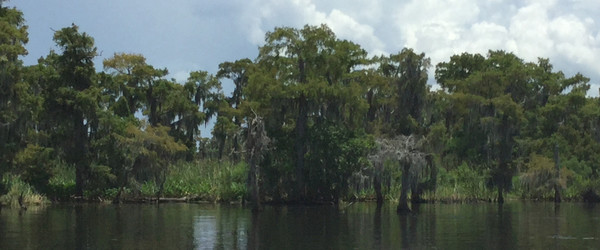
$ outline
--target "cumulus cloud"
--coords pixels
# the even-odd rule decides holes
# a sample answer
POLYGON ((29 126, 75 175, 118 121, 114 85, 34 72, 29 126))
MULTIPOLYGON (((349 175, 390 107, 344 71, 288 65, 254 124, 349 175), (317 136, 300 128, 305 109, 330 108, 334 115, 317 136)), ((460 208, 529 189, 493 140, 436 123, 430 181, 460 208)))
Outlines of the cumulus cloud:
MULTIPOLYGON (((600 81, 600 20, 600 5, 597 0, 419 0, 241 0, 202 2, 190 0, 176 0, 169 2, 155 0, 109 1, 101 2, 66 0, 48 0, 40 2, 28 1, 15 2, 16 7, 24 11, 30 30, 29 56, 25 58, 26 63, 35 63, 36 59, 47 54, 48 50, 53 47, 51 30, 77 23, 82 29, 96 38, 97 45, 105 57, 121 51, 144 54, 156 67, 167 67, 178 78, 183 78, 183 72, 194 70, 207 70, 214 73, 220 62, 231 61, 246 57, 255 58, 258 46, 263 45, 265 33, 279 26, 301 27, 306 24, 316 25, 327 23, 339 38, 351 40, 361 45, 372 55, 396 53, 406 46, 425 53, 431 58, 433 65, 449 59, 451 55, 464 52, 486 54, 489 49, 503 49, 514 53, 528 61, 536 61, 538 57, 550 58, 556 69, 572 75, 580 71, 596 84, 600 81)), ((594 85, 589 93, 597 95, 599 85, 594 85)))
POLYGON ((403 41, 403 45, 426 53, 431 58, 434 65, 441 61, 447 61, 451 55, 464 52, 485 54, 489 50, 501 49, 512 52, 528 61, 536 61, 538 57, 550 58, 556 69, 560 69, 571 75, 579 71, 592 78, 592 94, 597 95, 598 81, 600 77, 600 61, 596 60, 600 55, 600 35, 598 31, 598 18, 589 9, 599 10, 598 4, 588 0, 572 1, 577 4, 569 5, 560 1, 528 0, 523 3, 499 0, 492 1, 446 0, 413 0, 408 2, 396 4, 397 14, 395 21, 395 27, 398 32, 397 39, 403 41))
POLYGON ((327 16, 325 21, 338 36, 344 38, 357 42, 371 53, 377 55, 384 54, 384 43, 374 35, 374 29, 369 25, 358 23, 356 20, 339 10, 335 9, 327 16))
POLYGON ((339 38, 351 40, 360 44, 368 51, 373 54, 380 54, 385 53, 384 43, 374 34, 374 29, 371 25, 359 22, 353 17, 349 15, 340 9, 334 8, 328 11, 318 9, 316 4, 309 0, 292 0, 288 2, 265 0, 252 2, 253 8, 249 8, 244 15, 248 21, 244 23, 248 29, 249 41, 257 45, 262 45, 264 41, 264 35, 266 31, 270 31, 277 27, 283 26, 300 27, 306 24, 314 25, 327 24, 336 34, 339 38))

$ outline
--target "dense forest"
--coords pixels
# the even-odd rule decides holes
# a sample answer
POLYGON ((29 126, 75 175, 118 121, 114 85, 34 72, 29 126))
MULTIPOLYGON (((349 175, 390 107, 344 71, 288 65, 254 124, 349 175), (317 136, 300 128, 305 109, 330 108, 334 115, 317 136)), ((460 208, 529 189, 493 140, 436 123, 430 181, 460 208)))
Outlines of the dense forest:
POLYGON ((52 200, 108 200, 118 202, 141 198, 182 197, 189 199, 223 201, 248 200, 258 208, 261 202, 308 203, 327 203, 355 199, 399 200, 399 209, 408 209, 408 202, 435 201, 493 200, 502 203, 507 195, 513 198, 598 201, 600 190, 600 98, 587 96, 590 80, 583 75, 566 76, 544 58, 530 63, 507 51, 490 51, 485 55, 465 53, 456 55, 434 66, 426 55, 407 48, 394 54, 372 57, 358 44, 338 38, 326 25, 297 28, 281 27, 267 33, 256 58, 220 63, 218 72, 214 75, 202 70, 191 72, 185 83, 168 78, 168 70, 152 67, 141 54, 117 53, 103 61, 103 71, 99 72, 93 62, 98 53, 93 38, 74 25, 57 30, 53 37, 56 47, 34 65, 26 66, 21 61, 28 38, 26 22, 19 10, 3 6, 0 2, 0 205, 20 206, 52 200), (200 128, 211 121, 215 123, 210 139, 200 137, 200 128), (232 95, 225 94, 221 86, 224 81, 234 82, 232 95), (428 85, 428 75, 433 69, 438 88, 428 85))

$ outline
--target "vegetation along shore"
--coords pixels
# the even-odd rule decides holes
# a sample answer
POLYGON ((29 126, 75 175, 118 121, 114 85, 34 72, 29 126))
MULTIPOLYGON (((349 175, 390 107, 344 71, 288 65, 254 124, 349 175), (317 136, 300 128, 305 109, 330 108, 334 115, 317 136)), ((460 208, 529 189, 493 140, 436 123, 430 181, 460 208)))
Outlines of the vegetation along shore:
POLYGON ((256 210, 264 203, 327 204, 360 200, 398 201, 398 211, 408 211, 410 202, 502 201, 506 199, 569 200, 598 202, 600 191, 600 98, 588 96, 589 79, 580 74, 566 76, 545 58, 530 63, 507 51, 489 51, 486 55, 466 53, 457 54, 433 66, 426 55, 407 48, 391 55, 371 56, 357 43, 337 38, 328 26, 280 27, 268 32, 256 58, 219 63, 219 72, 193 71, 184 83, 168 78, 168 70, 150 66, 142 54, 118 53, 104 60, 100 72, 94 62, 99 53, 93 38, 75 25, 56 30, 53 39, 57 46, 34 65, 23 65, 20 57, 26 54, 27 28, 22 12, 0 3, 0 206, 23 207, 61 201, 145 202, 166 201, 247 202, 256 210), (215 121, 210 139, 201 137, 200 127, 215 121), (233 93, 225 93, 221 87, 225 81, 234 83, 233 93), (429 72, 434 72, 435 88, 428 84, 429 72))

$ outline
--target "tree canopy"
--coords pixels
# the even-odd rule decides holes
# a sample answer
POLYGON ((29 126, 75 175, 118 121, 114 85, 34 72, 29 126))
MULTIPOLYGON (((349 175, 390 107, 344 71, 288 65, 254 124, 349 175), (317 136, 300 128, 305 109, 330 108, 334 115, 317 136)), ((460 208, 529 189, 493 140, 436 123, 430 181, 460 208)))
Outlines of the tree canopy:
MULTIPOLYGON (((328 26, 280 27, 268 32, 256 58, 219 63, 215 75, 201 69, 191 72, 184 83, 168 78, 168 70, 149 65, 143 55, 134 53, 117 53, 103 60, 103 70, 98 72, 94 64, 98 51, 91 36, 74 24, 56 31, 53 37, 56 47, 34 65, 24 66, 19 57, 26 55, 27 27, 21 11, 0 5, 0 142, 0 175, 18 176, 40 192, 56 197, 59 190, 47 180, 57 177, 61 166, 75 171, 75 187, 66 191, 70 197, 83 198, 103 197, 112 192, 115 201, 119 201, 123 192, 140 192, 144 183, 152 182, 161 187, 153 194, 161 196, 166 177, 174 164, 207 160, 245 162, 251 199, 255 203, 270 202, 326 203, 355 198, 374 190, 379 201, 386 195, 399 195, 402 207, 410 197, 414 201, 435 197, 437 187, 462 184, 464 190, 485 190, 499 202, 510 192, 525 198, 545 198, 562 193, 566 197, 583 198, 600 192, 600 99, 587 95, 590 80, 581 74, 570 76, 555 70, 547 58, 528 62, 507 51, 490 51, 485 55, 462 52, 434 66, 426 55, 409 48, 387 55, 371 57, 358 43, 338 38, 328 26), (224 93, 221 81, 232 81, 234 88, 232 94, 224 93), (211 121, 216 123, 210 135, 201 133, 201 128, 211 121), (430 71, 440 88, 434 91, 427 81, 430 71)), ((465 191, 472 199, 480 196, 465 191)), ((1 194, 9 187, 1 186, 1 194)))

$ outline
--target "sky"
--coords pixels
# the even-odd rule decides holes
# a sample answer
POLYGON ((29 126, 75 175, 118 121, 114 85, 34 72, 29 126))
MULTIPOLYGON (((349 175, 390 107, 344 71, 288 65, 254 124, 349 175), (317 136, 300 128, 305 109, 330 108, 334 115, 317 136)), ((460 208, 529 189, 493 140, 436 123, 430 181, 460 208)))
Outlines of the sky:
MULTIPOLYGON (((538 57, 549 58, 555 70, 562 70, 568 77, 580 72, 591 79, 590 96, 597 96, 600 85, 600 1, 594 0, 233 0, 226 1, 194 0, 106 0, 102 1, 82 0, 10 0, 6 5, 15 7, 23 11, 29 30, 28 56, 22 57, 25 65, 35 64, 39 58, 47 55, 50 49, 56 49, 52 38, 54 31, 75 24, 94 38, 100 55, 95 61, 97 68, 101 71, 102 60, 120 52, 143 54, 154 67, 168 69, 171 77, 183 83, 191 71, 201 70, 216 73, 219 63, 246 58, 255 59, 266 32, 282 26, 300 28, 307 24, 316 25, 325 23, 342 39, 347 39, 359 44, 372 55, 396 53, 406 47, 425 53, 431 60, 433 65, 449 60, 450 56, 464 52, 486 54, 489 49, 511 51, 524 60, 536 62, 538 57)), ((225 83, 225 93, 232 91, 232 85, 225 83)), ((435 84, 432 67, 430 71, 430 84, 435 84)))

